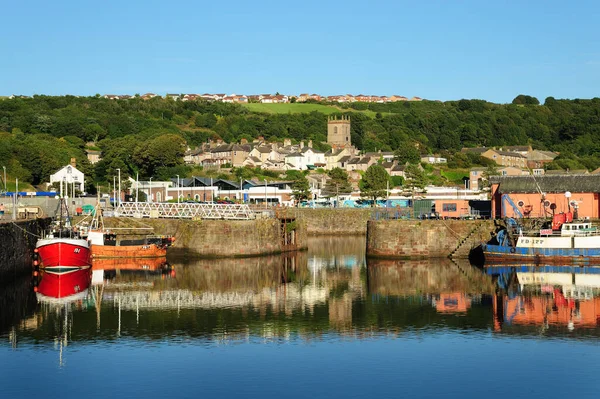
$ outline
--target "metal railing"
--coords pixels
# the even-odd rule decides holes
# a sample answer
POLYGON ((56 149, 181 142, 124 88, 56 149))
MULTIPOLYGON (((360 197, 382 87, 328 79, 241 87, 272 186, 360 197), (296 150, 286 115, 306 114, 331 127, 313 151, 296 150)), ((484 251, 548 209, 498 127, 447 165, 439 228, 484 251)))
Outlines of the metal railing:
POLYGON ((124 202, 118 206, 115 212, 115 216, 142 218, 162 218, 185 219, 195 219, 193 218, 208 219, 245 220, 254 219, 257 215, 245 204, 212 204, 190 203, 156 203, 134 202, 124 202))

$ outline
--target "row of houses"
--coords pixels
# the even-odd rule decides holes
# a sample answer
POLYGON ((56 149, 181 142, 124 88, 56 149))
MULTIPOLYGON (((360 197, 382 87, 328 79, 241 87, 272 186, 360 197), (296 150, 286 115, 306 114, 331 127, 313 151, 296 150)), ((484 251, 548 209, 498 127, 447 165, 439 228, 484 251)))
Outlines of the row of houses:
MULTIPOLYGON (((199 99, 210 101, 217 101, 231 103, 247 103, 251 102, 266 103, 290 103, 294 97, 297 102, 305 102, 310 100, 317 101, 323 101, 343 103, 363 102, 372 103, 383 103, 405 101, 422 101, 423 99, 419 97, 414 97, 410 98, 398 95, 386 96, 366 95, 362 94, 356 95, 349 94, 341 95, 323 96, 316 94, 303 93, 298 96, 275 94, 244 95, 219 93, 217 94, 206 93, 202 94, 180 94, 168 93, 163 97, 183 101, 191 101, 199 99)), ((130 95, 125 95, 105 94, 103 98, 114 100, 126 100, 135 97, 130 95)), ((153 93, 146 93, 138 97, 147 100, 159 96, 153 93)))
POLYGON ((208 146, 187 151, 184 158, 187 164, 201 165, 206 168, 227 166, 236 167, 250 167, 276 171, 299 170, 312 170, 320 168, 327 170, 338 168, 351 172, 366 171, 368 167, 378 162, 393 176, 404 176, 405 165, 400 165, 395 161, 393 152, 369 152, 361 155, 354 147, 347 147, 335 149, 325 152, 313 148, 312 141, 309 140, 307 144, 302 141, 298 144, 291 144, 291 140, 287 139, 282 143, 269 143, 261 142, 257 144, 242 143, 238 144, 222 144, 212 147, 208 146))
POLYGON ((542 169, 547 164, 553 161, 559 154, 551 151, 535 150, 530 146, 509 146, 497 148, 480 147, 472 148, 463 148, 460 152, 467 153, 473 153, 478 154, 483 157, 494 161, 501 166, 510 166, 519 168, 542 169))

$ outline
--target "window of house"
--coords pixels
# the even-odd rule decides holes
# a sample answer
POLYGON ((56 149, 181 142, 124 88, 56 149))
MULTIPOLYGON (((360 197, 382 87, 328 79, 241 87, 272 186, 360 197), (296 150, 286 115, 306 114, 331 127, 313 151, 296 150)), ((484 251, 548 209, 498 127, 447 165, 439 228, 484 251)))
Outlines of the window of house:
POLYGON ((444 203, 443 206, 443 212, 454 212, 457 210, 457 206, 456 203, 444 203))
POLYGON ((506 171, 502 171, 502 175, 505 176, 507 175, 507 172, 506 171))
POLYGON ((346 141, 349 141, 349 137, 347 135, 346 137, 346 141))
POLYGON ((334 134, 337 134, 338 132, 338 128, 336 127, 334 127, 334 134))

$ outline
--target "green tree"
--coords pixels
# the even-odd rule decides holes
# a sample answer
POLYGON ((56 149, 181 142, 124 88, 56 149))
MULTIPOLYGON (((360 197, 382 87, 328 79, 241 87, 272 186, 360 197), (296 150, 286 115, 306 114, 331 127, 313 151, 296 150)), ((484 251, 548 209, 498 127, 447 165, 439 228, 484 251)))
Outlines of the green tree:
POLYGON ((427 184, 427 178, 425 173, 423 169, 418 165, 411 165, 406 166, 405 173, 406 177, 403 188, 404 187, 407 193, 414 197, 416 191, 422 192, 427 184))
POLYGON ((145 175, 152 176, 159 167, 170 167, 182 165, 186 146, 185 140, 181 136, 173 134, 165 134, 143 143, 138 146, 134 152, 133 159, 136 164, 145 175))
POLYGON ((538 105, 540 104, 539 100, 535 97, 521 94, 519 95, 513 99, 512 104, 527 105, 538 105))
POLYGON ((387 188, 389 179, 389 175, 385 169, 379 164, 372 164, 365 172, 360 182, 361 196, 371 199, 375 202, 378 198, 385 197, 387 193, 387 188))
POLYGON ((308 180, 304 175, 305 174, 299 173, 296 177, 292 185, 292 195, 298 205, 302 201, 309 199, 311 196, 310 186, 308 180))
POLYGON ((402 142, 394 153, 396 159, 399 164, 403 164, 407 163, 415 164, 420 162, 420 154, 416 147, 415 147, 414 143, 408 142, 402 142))
MULTIPOLYGON (((349 177, 346 171, 340 168, 336 167, 327 173, 330 178, 323 189, 322 193, 327 197, 339 197, 340 194, 345 195, 352 193, 352 187, 349 181, 349 177)), ((335 202, 337 202, 339 207, 339 199, 335 202)))
POLYGON ((490 185, 490 178, 493 176, 497 176, 501 173, 499 173, 495 164, 491 164, 486 167, 486 168, 482 174, 482 185, 479 187, 489 187, 490 185))

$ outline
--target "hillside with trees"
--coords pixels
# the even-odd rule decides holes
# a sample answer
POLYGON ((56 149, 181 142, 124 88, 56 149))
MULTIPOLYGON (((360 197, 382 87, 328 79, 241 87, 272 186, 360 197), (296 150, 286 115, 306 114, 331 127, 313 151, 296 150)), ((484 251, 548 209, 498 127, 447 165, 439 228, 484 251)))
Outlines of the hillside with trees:
MULTIPOLYGON (((260 136, 269 141, 282 141, 285 137, 296 141, 312 139, 317 149, 326 150, 327 114, 316 111, 301 113, 296 105, 296 113, 257 113, 241 105, 206 101, 178 101, 156 97, 147 101, 137 97, 127 100, 108 100, 98 95, 94 97, 41 96, 0 100, 0 165, 6 166, 10 176, 35 185, 47 180, 48 176, 73 157, 77 159, 78 167, 97 184, 104 184, 119 168, 126 175, 146 177, 186 174, 182 158, 187 146, 193 148, 212 139, 221 139, 226 142, 252 141, 260 136), (102 150, 103 160, 92 167, 85 156, 85 150, 89 148, 102 150)), ((557 100, 549 96, 541 106, 535 97, 519 94, 511 104, 495 104, 480 100, 335 104, 341 114, 350 115, 352 120, 352 142, 363 151, 396 151, 402 159, 413 160, 420 154, 436 152, 448 158, 449 167, 468 168, 475 161, 459 151, 462 147, 519 145, 530 144, 535 148, 561 152, 549 168, 594 169, 600 166, 600 99, 582 100, 557 100)))

